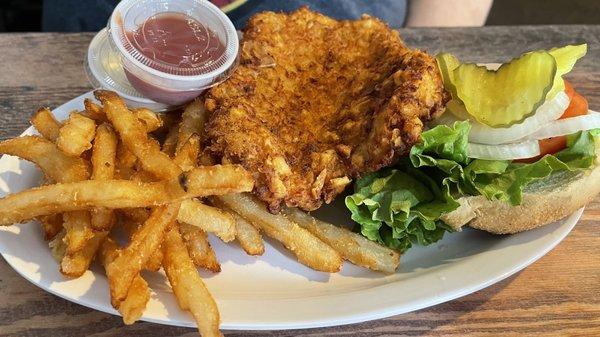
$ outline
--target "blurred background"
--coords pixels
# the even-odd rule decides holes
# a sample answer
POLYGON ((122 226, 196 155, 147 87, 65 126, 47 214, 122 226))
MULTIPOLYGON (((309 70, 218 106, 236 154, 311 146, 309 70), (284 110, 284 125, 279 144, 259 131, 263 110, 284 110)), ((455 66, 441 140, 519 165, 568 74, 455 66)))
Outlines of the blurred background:
MULTIPOLYGON (((380 17, 396 27, 405 26, 470 26, 493 25, 566 24, 600 24, 600 0, 408 0, 312 0, 211 0, 227 12, 238 28, 242 28, 249 16, 256 11, 269 9, 276 10, 289 10, 308 2, 311 7, 334 17, 343 18, 352 18, 364 12, 380 17)), ((107 19, 118 0, 0 0, 0 32, 39 31, 97 31, 106 25, 107 19)))

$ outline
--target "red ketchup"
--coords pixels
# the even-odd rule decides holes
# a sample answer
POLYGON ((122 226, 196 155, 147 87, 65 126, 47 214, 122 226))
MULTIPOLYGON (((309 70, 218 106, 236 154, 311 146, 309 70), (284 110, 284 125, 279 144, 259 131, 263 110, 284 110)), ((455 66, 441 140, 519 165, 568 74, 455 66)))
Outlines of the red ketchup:
MULTIPOLYGON (((205 68, 220 58, 225 52, 225 47, 215 33, 200 22, 183 13, 166 12, 157 14, 149 18, 134 31, 127 31, 126 35, 129 42, 136 50, 150 60, 146 65, 159 71, 169 74, 173 74, 173 69, 183 70, 186 75, 191 76, 200 75, 206 73, 205 68)), ((200 94, 202 90, 177 91, 155 86, 140 79, 125 68, 125 72, 130 83, 143 95, 155 101, 172 104, 193 99, 200 94)))

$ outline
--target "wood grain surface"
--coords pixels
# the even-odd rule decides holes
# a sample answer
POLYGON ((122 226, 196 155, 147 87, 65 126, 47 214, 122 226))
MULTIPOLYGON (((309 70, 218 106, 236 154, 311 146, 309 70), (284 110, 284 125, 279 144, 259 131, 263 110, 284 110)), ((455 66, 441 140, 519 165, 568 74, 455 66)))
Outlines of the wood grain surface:
MULTIPOLYGON (((518 274, 483 290, 456 300, 415 312, 366 323, 329 328, 286 331, 225 331, 226 336, 600 336, 600 197, 586 208, 586 212, 571 234, 551 252, 518 274)), ((55 107, 91 89, 82 64, 93 33, 69 34, 28 33, 24 34, 0 34, 0 139, 17 136, 29 125, 28 119, 39 106, 55 107)), ((600 109, 600 26, 528 26, 444 29, 405 29, 400 31, 409 45, 434 53, 442 50, 454 53, 465 60, 485 62, 505 61, 527 50, 546 48, 585 41, 589 46, 589 53, 569 76, 577 89, 587 97, 592 108, 600 109)), ((25 281, 0 258, 0 336, 195 336, 195 330, 141 322, 131 326, 124 326, 120 318, 92 310, 49 294, 25 281)))

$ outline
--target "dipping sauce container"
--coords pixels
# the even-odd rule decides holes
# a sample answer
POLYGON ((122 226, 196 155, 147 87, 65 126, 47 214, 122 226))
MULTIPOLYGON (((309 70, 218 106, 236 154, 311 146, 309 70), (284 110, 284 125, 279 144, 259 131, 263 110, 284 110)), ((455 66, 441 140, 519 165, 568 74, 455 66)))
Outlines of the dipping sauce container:
POLYGON ((116 7, 109 21, 107 29, 99 32, 90 45, 86 66, 91 81, 94 86, 115 90, 135 106, 144 105, 157 110, 163 110, 183 104, 195 98, 208 88, 225 80, 235 68, 239 47, 239 40, 233 24, 221 10, 207 0, 123 0, 116 7))

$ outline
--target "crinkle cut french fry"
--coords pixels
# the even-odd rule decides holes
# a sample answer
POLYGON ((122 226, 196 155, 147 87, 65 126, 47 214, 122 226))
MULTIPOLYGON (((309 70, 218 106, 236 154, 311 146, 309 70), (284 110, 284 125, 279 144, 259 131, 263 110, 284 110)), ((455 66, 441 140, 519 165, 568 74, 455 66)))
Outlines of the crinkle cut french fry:
POLYGON ((201 336, 206 337, 213 337, 222 336, 219 330, 220 320, 220 316, 216 303, 201 279, 193 262, 190 258, 177 228, 173 227, 166 233, 163 245, 164 256, 163 263, 163 267, 181 309, 185 310, 189 310, 195 319, 201 336))
POLYGON ((162 241, 166 230, 173 225, 180 205, 177 203, 157 207, 153 210, 149 218, 134 234, 129 244, 125 248, 121 250, 119 256, 106 266, 107 276, 109 281, 111 297, 113 306, 118 307, 125 298, 134 278, 138 275, 154 251, 160 247, 162 241))
POLYGON ((187 248, 190 257, 196 266, 215 272, 221 272, 221 267, 217 259, 216 255, 209 242, 207 235, 204 231, 197 227, 183 223, 179 223, 179 228, 182 238, 187 248))
POLYGON ((214 198, 220 201, 228 208, 234 211, 255 225, 265 234, 274 239, 279 241, 289 250, 296 255, 299 261, 307 266, 316 270, 327 272, 336 272, 340 270, 343 261, 338 252, 306 230, 288 219, 283 214, 271 214, 266 208, 264 204, 247 194, 230 194, 214 198))
POLYGON ((194 199, 190 199, 182 202, 177 221, 195 226, 206 232, 212 233, 216 235, 225 242, 232 241, 235 237, 235 222, 233 216, 229 213, 218 208, 206 205, 199 201, 194 199))
POLYGON ((52 142, 56 141, 58 137, 61 124, 57 121, 52 113, 49 108, 40 108, 34 115, 30 120, 32 124, 41 135, 46 139, 52 142))
POLYGON ((305 212, 297 209, 286 208, 282 211, 293 221, 309 231, 323 241, 331 246, 342 255, 342 257, 357 265, 369 268, 376 271, 381 271, 387 273, 394 273, 399 264, 400 258, 398 252, 371 241, 361 235, 344 228, 339 227, 314 218, 305 212))
POLYGON ((59 134, 55 144, 65 153, 72 156, 80 156, 84 151, 88 150, 92 147, 91 143, 94 137, 96 125, 95 121, 80 114, 75 112, 72 112, 69 117, 59 130, 59 134))
POLYGON ((44 173, 50 179, 57 182, 71 182, 84 180, 89 177, 89 170, 88 165, 84 159, 67 155, 60 150, 55 144, 48 140, 37 136, 24 136, 7 140, 0 142, 0 153, 16 156, 36 164, 44 173))
POLYGON ((46 185, 12 194, 0 199, 0 225, 10 225, 44 215, 69 211, 84 210, 91 207, 122 208, 146 207, 182 201, 189 198, 251 191, 253 186, 253 180, 249 173, 239 166, 235 165, 218 165, 214 166, 199 167, 174 179, 151 183, 145 183, 123 180, 96 181, 92 180, 70 183, 46 185))

